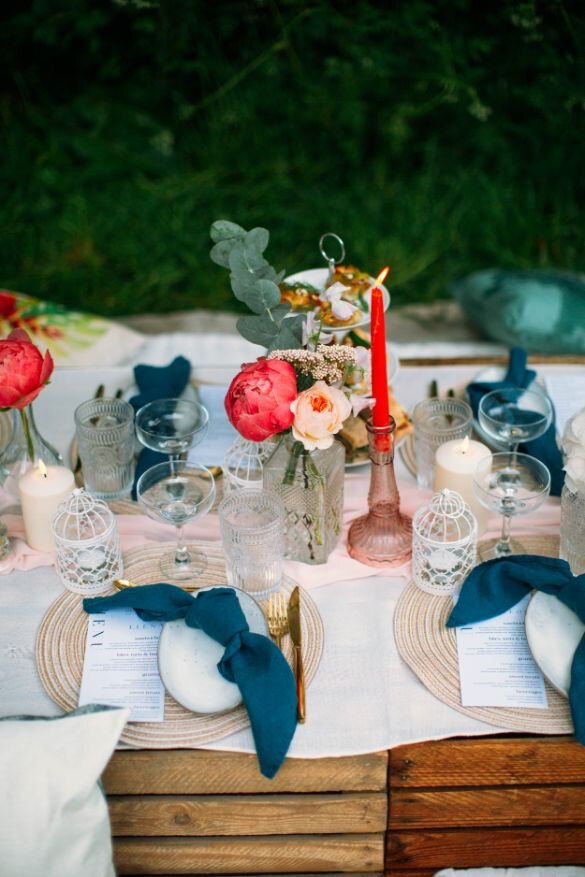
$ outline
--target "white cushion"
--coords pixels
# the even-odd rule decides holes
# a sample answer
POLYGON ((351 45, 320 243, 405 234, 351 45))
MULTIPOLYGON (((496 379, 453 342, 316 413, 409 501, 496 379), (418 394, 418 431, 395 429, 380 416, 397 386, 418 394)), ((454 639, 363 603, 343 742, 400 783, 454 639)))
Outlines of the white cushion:
POLYGON ((98 781, 109 760, 129 715, 130 710, 93 706, 81 708, 63 717, 53 719, 22 717, 0 719, 0 872, 3 877, 115 877, 107 802, 98 781))

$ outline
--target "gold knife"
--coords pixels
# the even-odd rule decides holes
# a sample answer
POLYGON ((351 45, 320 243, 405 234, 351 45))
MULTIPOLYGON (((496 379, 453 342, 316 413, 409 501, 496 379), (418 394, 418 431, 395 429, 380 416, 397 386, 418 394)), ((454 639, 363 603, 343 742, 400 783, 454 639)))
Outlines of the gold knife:
POLYGON ((293 665, 297 688, 297 698, 298 702, 297 715, 299 723, 304 723, 306 718, 305 699, 305 687, 304 670, 302 656, 301 618, 300 609, 300 594, 299 587, 297 586, 293 589, 288 606, 288 612, 289 632, 293 648, 293 665))

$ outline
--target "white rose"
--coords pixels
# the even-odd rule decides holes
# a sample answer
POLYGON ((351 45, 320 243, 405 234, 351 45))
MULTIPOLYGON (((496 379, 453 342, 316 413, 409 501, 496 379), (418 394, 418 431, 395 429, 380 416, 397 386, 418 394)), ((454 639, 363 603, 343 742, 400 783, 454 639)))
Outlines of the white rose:
POLYGON ((567 483, 570 489, 574 492, 579 489, 582 489, 585 484, 585 454, 573 454, 567 458, 566 463, 564 468, 567 476, 567 483))
POLYGON ((294 416, 292 427, 292 432, 295 439, 302 442, 304 447, 308 450, 329 448, 333 443, 335 434, 342 428, 343 422, 351 413, 351 405, 345 393, 338 389, 327 385, 324 381, 317 381, 312 387, 300 393, 290 406, 294 416))
POLYGON ((563 443, 566 448, 577 445, 585 447, 585 409, 575 415, 567 422, 564 433, 563 443))

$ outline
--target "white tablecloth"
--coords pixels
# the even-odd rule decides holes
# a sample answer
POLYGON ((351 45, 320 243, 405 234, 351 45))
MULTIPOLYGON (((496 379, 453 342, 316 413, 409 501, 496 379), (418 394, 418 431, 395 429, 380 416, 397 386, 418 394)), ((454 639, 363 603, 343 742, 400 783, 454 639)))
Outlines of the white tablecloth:
MULTIPOLYGON (((362 568, 359 580, 341 574, 338 581, 328 583, 327 568, 309 567, 305 584, 312 587, 312 594, 322 616, 325 629, 325 648, 319 672, 307 692, 308 722, 298 728, 289 753, 294 757, 321 757, 381 750, 405 743, 463 735, 498 733, 501 729, 474 720, 449 708, 431 695, 399 658, 393 638, 393 614, 407 579, 399 573, 370 575, 370 570, 362 568)), ((41 567, 26 573, 14 572, 0 577, 0 715, 22 714, 53 715, 60 712, 45 693, 35 670, 34 636, 47 607, 61 592, 61 586, 52 567, 41 567)), ((131 383, 130 367, 103 369, 98 372, 71 370, 56 373, 52 383, 35 404, 39 425, 44 435, 66 453, 72 436, 74 407, 92 394, 100 381, 112 392, 131 383)), ((472 366, 445 366, 429 369, 402 367, 396 385, 397 396, 407 407, 426 395, 427 383, 434 377, 443 389, 469 381, 477 369, 472 366)), ((151 361, 166 362, 180 351, 207 365, 200 370, 209 379, 210 370, 223 379, 230 352, 217 347, 218 339, 209 338, 177 347, 156 338, 156 348, 151 361)), ((549 532, 558 526, 559 502, 550 498, 543 513, 525 521, 528 533, 542 527, 549 532)), ((368 469, 351 475, 351 494, 356 513, 366 508, 368 469)), ((212 744, 208 748, 248 752, 255 751, 249 731, 244 731, 212 744)), ((398 458, 396 468, 401 490, 412 498, 414 482, 398 458)), ((216 524, 210 517, 191 533, 208 537, 216 524)), ((548 366, 552 368, 584 373, 582 367, 548 366)))

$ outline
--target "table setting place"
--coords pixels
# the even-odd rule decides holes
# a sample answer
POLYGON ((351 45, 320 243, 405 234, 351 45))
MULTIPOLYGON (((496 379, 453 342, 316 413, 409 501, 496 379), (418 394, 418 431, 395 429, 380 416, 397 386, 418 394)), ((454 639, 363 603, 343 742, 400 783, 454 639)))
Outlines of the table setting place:
POLYGON ((585 367, 574 362, 530 366, 524 349, 513 348, 505 365, 399 363, 393 339, 389 268, 374 275, 346 264, 344 242, 330 232, 318 244, 327 267, 279 275, 264 258, 269 232, 219 220, 211 228, 213 262, 228 270, 233 293, 250 311, 237 322, 249 361, 227 362, 220 335, 215 338, 216 362, 211 364, 198 340, 164 364, 147 361, 108 369, 54 369, 52 357, 19 329, 0 342, 0 714, 58 715, 92 703, 131 710, 119 744, 142 748, 213 748, 256 753, 261 774, 273 778, 286 758, 357 754, 440 737, 522 731, 544 734, 571 733, 585 745, 585 367))

